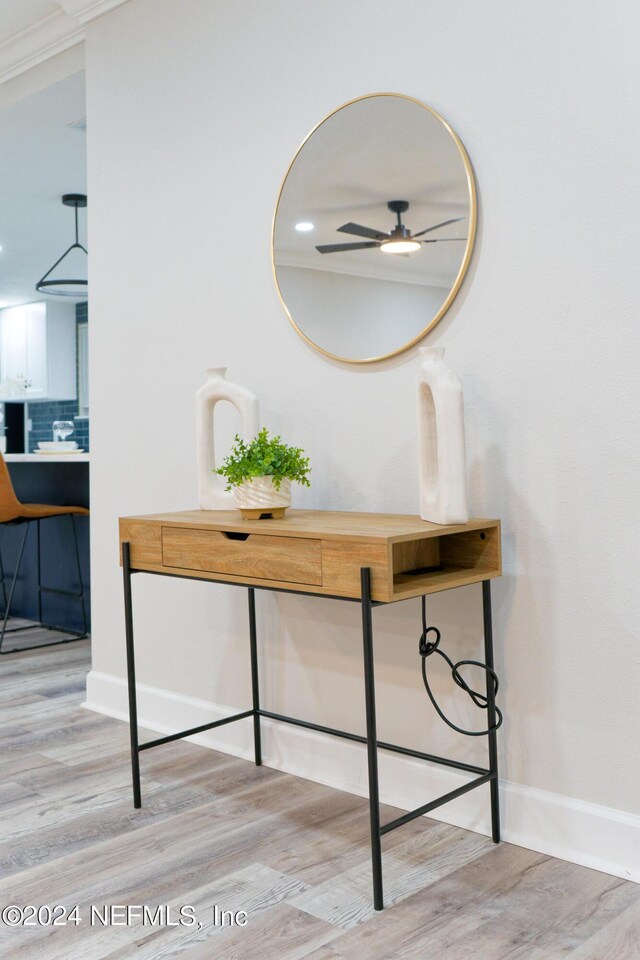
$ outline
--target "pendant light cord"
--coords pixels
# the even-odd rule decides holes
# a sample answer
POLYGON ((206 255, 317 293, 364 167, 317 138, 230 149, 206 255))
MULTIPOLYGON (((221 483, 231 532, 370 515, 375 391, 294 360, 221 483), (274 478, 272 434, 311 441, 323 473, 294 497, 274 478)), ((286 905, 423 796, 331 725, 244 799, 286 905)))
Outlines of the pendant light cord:
POLYGON ((467 666, 477 666, 484 670, 487 676, 487 683, 493 685, 494 698, 498 691, 499 685, 498 677, 495 671, 484 662, 473 660, 462 660, 455 663, 439 647, 441 639, 441 633, 439 629, 433 626, 427 626, 426 609, 426 598, 423 594, 421 598, 422 614, 422 632, 419 642, 419 653, 421 657, 422 671, 422 676, 425 688, 433 706, 440 717, 450 728, 466 736, 486 736, 498 730, 503 721, 503 714, 494 703, 494 708, 497 718, 496 722, 486 729, 478 731, 469 731, 458 726, 448 719, 438 704, 429 684, 427 668, 427 661, 430 656, 437 654, 445 660, 451 670, 452 677, 455 683, 466 692, 477 707, 481 709, 488 709, 488 696, 472 689, 459 673, 460 667, 467 666), (436 637, 432 641, 427 638, 431 633, 436 637))
POLYGON ((84 253, 88 255, 88 251, 79 241, 78 212, 79 208, 79 204, 75 202, 74 206, 75 218, 75 241, 63 255, 62 260, 67 253, 76 248, 81 249, 84 253))

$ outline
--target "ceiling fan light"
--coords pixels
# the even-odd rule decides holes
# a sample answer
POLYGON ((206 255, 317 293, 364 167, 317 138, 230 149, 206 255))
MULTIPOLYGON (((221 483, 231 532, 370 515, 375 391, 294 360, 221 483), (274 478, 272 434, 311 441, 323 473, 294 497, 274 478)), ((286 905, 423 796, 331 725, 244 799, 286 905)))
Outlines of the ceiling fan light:
POLYGON ((409 239, 399 239, 397 240, 392 239, 383 242, 380 246, 381 252, 391 254, 406 254, 414 252, 420 249, 421 244, 417 241, 409 239))

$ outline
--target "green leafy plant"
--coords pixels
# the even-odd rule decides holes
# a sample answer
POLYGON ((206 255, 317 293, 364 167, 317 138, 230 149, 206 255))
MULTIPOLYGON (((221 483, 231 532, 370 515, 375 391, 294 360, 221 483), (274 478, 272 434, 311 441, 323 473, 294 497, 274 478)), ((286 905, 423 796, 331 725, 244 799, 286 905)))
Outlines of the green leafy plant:
POLYGON ((227 478, 227 491, 239 485, 245 480, 268 476, 272 478, 274 487, 279 490, 283 479, 288 479, 310 487, 308 476, 310 471, 309 460, 302 449, 290 446, 281 442, 280 436, 270 437, 267 429, 263 428, 249 444, 236 435, 234 439, 234 446, 222 465, 216 472, 227 478))

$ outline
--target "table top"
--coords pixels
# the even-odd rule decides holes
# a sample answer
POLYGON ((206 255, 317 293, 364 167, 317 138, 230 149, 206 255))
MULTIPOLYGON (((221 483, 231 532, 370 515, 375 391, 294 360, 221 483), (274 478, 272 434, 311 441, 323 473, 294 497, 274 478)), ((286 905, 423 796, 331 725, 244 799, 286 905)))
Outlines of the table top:
POLYGON ((242 520, 238 510, 195 510, 126 517, 121 520, 137 521, 164 526, 175 526, 206 530, 219 530, 284 537, 303 537, 313 539, 393 543, 465 532, 499 526, 499 520, 474 518, 463 524, 442 525, 423 520, 416 515, 288 509, 283 519, 242 520))

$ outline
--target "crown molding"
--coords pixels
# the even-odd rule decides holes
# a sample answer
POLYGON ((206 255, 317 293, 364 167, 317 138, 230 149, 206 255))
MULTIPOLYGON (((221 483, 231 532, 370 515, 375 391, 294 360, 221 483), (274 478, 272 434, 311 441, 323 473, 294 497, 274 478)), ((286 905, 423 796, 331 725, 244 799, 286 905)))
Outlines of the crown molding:
POLYGON ((0 45, 0 84, 5 82, 46 60, 70 48, 84 39, 84 29, 71 17, 61 10, 52 14, 10 38, 0 45))
POLYGON ((130 0, 57 0, 60 10, 53 13, 0 44, 0 84, 5 82, 58 54, 83 41, 85 33, 84 28, 86 24, 130 0))
POLYGON ((76 19, 77 22, 83 25, 105 14, 129 1, 130 0, 57 0, 62 9, 70 16, 76 19))

